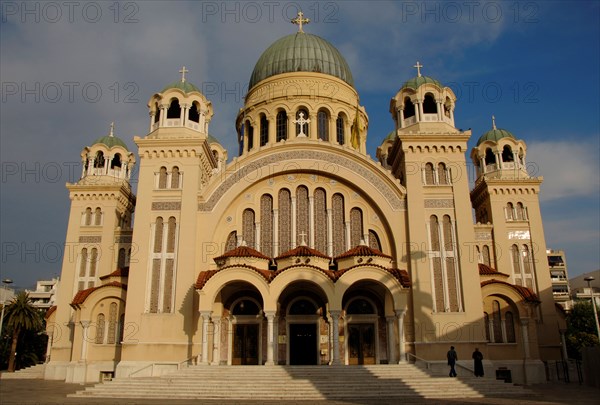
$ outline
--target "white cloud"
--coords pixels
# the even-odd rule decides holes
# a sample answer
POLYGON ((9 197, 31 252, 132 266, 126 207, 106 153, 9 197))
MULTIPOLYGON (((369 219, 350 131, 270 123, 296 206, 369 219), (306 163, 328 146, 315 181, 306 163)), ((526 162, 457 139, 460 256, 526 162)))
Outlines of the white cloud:
POLYGON ((599 169, 598 156, 599 152, 598 143, 577 140, 577 142, 557 141, 535 141, 529 142, 527 153, 528 166, 531 172, 533 167, 536 175, 545 177, 541 192, 541 199, 546 201, 568 197, 583 197, 593 195, 597 196, 600 192, 599 169))

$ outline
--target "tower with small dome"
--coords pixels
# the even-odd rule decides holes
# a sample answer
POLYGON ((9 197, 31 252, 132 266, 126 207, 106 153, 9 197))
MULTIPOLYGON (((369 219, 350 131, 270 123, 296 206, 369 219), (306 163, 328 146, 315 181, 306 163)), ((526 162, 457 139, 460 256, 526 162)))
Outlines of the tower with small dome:
POLYGON ((209 131, 214 106, 189 79, 193 74, 183 66, 179 79, 151 96, 148 102, 149 122, 145 135, 134 137, 138 158, 113 131, 82 150, 82 179, 67 186, 72 202, 66 241, 77 247, 64 262, 58 307, 47 320, 69 327, 68 339, 54 340, 45 378, 87 383, 111 375, 117 378, 156 375, 171 372, 192 361, 200 367, 227 365, 337 365, 394 364, 426 361, 433 370, 445 368, 444 357, 450 341, 462 354, 481 348, 491 373, 500 368, 510 369, 515 382, 541 382, 546 375, 543 362, 560 358, 560 346, 546 260, 544 236, 538 198, 541 179, 527 174, 526 145, 509 131, 493 127, 479 138, 470 155, 477 172, 472 190, 465 156, 472 131, 457 128, 457 98, 449 87, 422 72, 423 64, 416 62, 416 76, 402 83, 390 102, 392 131, 381 141, 374 161, 366 151, 369 118, 361 102, 349 64, 335 46, 325 39, 304 31, 310 21, 300 13, 293 21, 298 31, 275 41, 262 53, 249 76, 249 90, 228 135, 238 142, 239 153, 229 161, 227 151, 209 131), (134 165, 138 167, 136 196, 130 186, 134 165))

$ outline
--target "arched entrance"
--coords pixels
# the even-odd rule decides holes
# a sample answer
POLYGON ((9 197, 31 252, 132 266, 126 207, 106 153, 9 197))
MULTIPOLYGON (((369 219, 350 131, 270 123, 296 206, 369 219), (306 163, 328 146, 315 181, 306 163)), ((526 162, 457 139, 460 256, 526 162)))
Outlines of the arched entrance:
POLYGON ((250 297, 244 297, 235 301, 232 306, 231 316, 232 332, 231 365, 258 365, 260 357, 261 325, 262 317, 261 310, 258 303, 250 297))
POLYGON ((280 350, 280 364, 285 358, 285 364, 294 365, 312 365, 327 364, 329 360, 329 325, 325 316, 327 301, 325 294, 316 284, 306 281, 298 281, 287 286, 281 295, 279 302, 279 333, 287 338, 280 340, 280 350))

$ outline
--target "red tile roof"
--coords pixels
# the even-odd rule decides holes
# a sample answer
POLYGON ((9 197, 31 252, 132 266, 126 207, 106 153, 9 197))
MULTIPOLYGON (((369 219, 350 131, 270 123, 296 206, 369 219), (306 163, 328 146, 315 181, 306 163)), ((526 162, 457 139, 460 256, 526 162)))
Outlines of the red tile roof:
POLYGON ((234 249, 224 253, 223 255, 216 257, 212 260, 216 261, 231 257, 251 257, 263 259, 270 260, 271 258, 256 250, 247 246, 239 246, 234 249))
POLYGON ((376 256, 388 258, 392 258, 391 256, 387 255, 380 251, 376 249, 371 248, 365 245, 359 245, 341 254, 335 258, 336 260, 349 257, 358 256, 376 256))
POLYGON ((283 253, 276 258, 276 260, 286 258, 298 256, 301 257, 312 256, 324 258, 331 259, 330 257, 322 253, 315 249, 310 248, 306 246, 298 246, 296 248, 283 253))
POLYGON ((482 263, 479 263, 478 266, 480 275, 499 275, 507 277, 509 277, 509 275, 504 273, 499 272, 495 269, 482 263))
POLYGON ((509 286, 513 289, 526 301, 534 303, 538 303, 541 302, 536 294, 530 289, 526 287, 516 285, 508 283, 507 282, 493 279, 481 282, 482 287, 486 285, 493 284, 501 284, 509 286))
POLYGON ((117 268, 116 270, 109 274, 104 276, 99 277, 101 280, 112 277, 128 277, 129 271, 129 267, 124 267, 122 268, 117 268))
POLYGON ((114 286, 115 287, 119 287, 125 290, 127 289, 127 285, 121 283, 116 281, 114 281, 100 286, 94 287, 79 291, 74 297, 70 305, 76 309, 80 304, 84 303, 87 298, 88 298, 90 294, 97 290, 102 288, 114 286))
POLYGON ((47 319, 56 311, 57 307, 55 304, 54 306, 50 307, 46 312, 44 316, 45 319, 47 319))

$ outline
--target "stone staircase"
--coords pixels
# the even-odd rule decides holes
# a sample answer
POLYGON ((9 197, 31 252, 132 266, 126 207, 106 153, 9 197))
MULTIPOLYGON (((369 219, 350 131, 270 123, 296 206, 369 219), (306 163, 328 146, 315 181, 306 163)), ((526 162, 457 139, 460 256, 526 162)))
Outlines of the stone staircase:
POLYGON ((45 364, 40 364, 38 365, 32 366, 13 372, 15 373, 5 372, 1 372, 0 379, 43 379, 44 377, 45 364))
POLYGON ((348 366, 192 366, 174 373, 157 377, 119 378, 92 386, 68 396, 83 398, 118 398, 224 400, 284 401, 380 399, 397 400, 479 398, 487 397, 518 398, 533 396, 532 392, 522 387, 487 378, 462 377, 456 378, 431 376, 421 369, 411 364, 394 365, 348 366))

